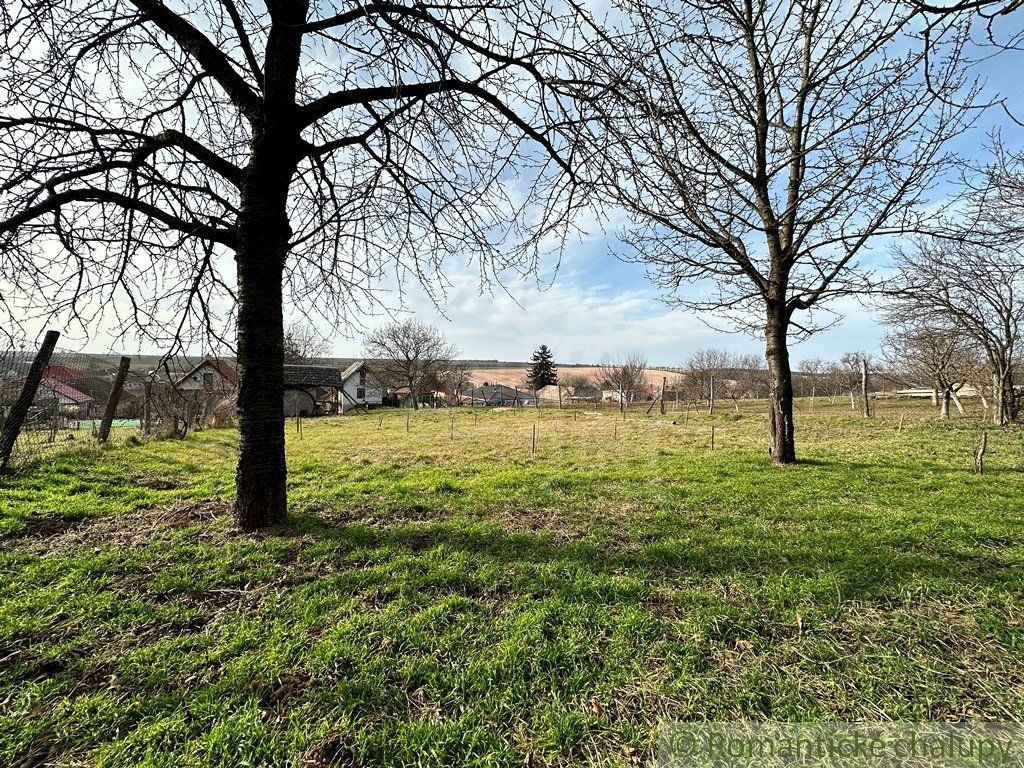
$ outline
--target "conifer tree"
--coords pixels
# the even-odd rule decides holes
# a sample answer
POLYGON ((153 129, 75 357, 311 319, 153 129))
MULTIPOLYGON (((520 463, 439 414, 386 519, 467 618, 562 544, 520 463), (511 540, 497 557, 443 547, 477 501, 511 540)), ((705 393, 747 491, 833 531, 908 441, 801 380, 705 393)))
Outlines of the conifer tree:
POLYGON ((554 365, 552 353, 546 345, 542 344, 533 354, 531 360, 532 365, 527 372, 527 381, 532 389, 537 390, 549 385, 554 385, 558 382, 557 371, 554 365))

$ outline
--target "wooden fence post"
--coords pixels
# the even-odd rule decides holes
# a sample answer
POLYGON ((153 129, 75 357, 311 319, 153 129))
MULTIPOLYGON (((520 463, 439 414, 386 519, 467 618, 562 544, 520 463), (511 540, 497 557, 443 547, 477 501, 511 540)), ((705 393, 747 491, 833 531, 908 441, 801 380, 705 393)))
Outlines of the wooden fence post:
POLYGON ((6 468, 27 414, 49 362, 60 334, 52 330, 46 333, 23 384, 17 400, 13 404, 0 432, 0 468, 6 468))
POLYGON ((661 389, 660 402, 660 412, 663 417, 666 414, 665 397, 666 388, 667 384, 667 377, 663 377, 661 389))
POLYGON ((127 357, 121 356, 118 369, 113 382, 112 388, 107 400, 99 430, 98 439, 101 443, 107 442, 122 390, 131 360, 127 357))
POLYGON ((532 430, 532 444, 531 453, 535 455, 536 451, 537 426, 534 423, 532 430))
POLYGON ((713 452, 715 449, 715 425, 713 424, 711 425, 710 444, 710 450, 713 452))

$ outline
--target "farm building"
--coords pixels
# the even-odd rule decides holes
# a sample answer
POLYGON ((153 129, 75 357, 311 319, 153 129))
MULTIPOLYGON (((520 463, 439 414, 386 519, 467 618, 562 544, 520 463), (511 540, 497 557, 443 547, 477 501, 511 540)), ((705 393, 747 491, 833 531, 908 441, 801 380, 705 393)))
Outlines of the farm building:
MULTIPOLYGON (((73 386, 69 381, 83 381, 84 377, 61 366, 50 366, 45 371, 37 390, 34 403, 38 405, 43 404, 49 409, 55 400, 61 413, 72 418, 89 418, 97 399, 83 385, 73 386)), ((25 382, 25 377, 19 377, 5 383, 0 390, 0 409, 4 416, 20 394, 25 382)))
POLYGON ((471 399, 473 405, 498 406, 517 406, 534 405, 534 397, 532 393, 526 390, 520 390, 500 384, 487 384, 471 389, 466 396, 471 399))
POLYGON ((380 406, 383 401, 383 388, 380 382, 368 368, 365 361, 360 360, 353 363, 341 373, 341 411, 346 412, 357 407, 365 407, 380 406))
POLYGON ((321 415, 339 410, 343 385, 342 375, 338 368, 327 366, 302 365, 285 364, 284 369, 284 412, 286 417, 321 415))

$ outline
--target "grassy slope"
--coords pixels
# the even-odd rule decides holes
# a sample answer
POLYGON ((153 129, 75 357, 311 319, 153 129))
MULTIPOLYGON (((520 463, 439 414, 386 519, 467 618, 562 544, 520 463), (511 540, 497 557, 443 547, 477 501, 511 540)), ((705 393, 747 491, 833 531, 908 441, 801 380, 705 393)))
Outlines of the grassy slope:
POLYGON ((234 436, 210 431, 185 440, 68 455, 0 484, 0 764, 199 765, 632 765, 650 758, 654 728, 661 719, 1020 719, 1024 708, 1024 435, 1012 429, 991 432, 988 471, 982 478, 968 473, 978 423, 934 423, 912 409, 900 435, 894 421, 903 404, 868 422, 820 405, 800 418, 801 466, 771 469, 763 448, 764 419, 757 413, 715 415, 717 451, 707 452, 708 415, 647 419, 543 412, 536 456, 530 454, 533 412, 457 412, 454 442, 449 435, 451 412, 416 413, 406 434, 404 413, 305 421, 301 441, 289 425, 292 521, 269 535, 245 536, 231 532, 229 518, 234 436))

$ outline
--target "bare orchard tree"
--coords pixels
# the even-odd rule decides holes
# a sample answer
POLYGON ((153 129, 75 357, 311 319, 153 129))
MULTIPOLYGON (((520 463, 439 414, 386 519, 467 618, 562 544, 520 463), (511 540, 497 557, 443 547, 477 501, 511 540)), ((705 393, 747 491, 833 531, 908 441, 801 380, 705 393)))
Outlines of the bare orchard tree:
POLYGON ((801 375, 804 396, 817 394, 819 390, 824 391, 822 387, 823 375, 826 369, 827 363, 820 357, 805 359, 798 365, 798 370, 801 375))
POLYGON ((778 465, 796 461, 789 339, 823 327, 822 308, 834 298, 864 290, 869 282, 858 260, 874 235, 901 231, 914 224, 913 209, 924 189, 948 166, 943 144, 964 128, 963 109, 953 104, 966 100, 955 67, 932 62, 931 88, 924 83, 924 53, 907 38, 919 27, 914 9, 881 0, 716 0, 667 4, 650 0, 620 0, 635 33, 633 44, 614 65, 622 85, 603 99, 599 121, 608 139, 607 165, 595 171, 611 199, 631 213, 635 223, 629 238, 638 260, 671 302, 725 314, 743 329, 763 335, 770 376, 770 455, 778 465), (699 294, 680 292, 686 284, 700 284, 699 294))
POLYGON ((418 409, 420 390, 425 384, 439 382, 452 368, 452 361, 458 354, 456 348, 445 340, 437 328, 411 318, 403 321, 391 322, 375 330, 368 335, 364 343, 367 356, 375 359, 375 369, 387 383, 409 387, 414 408, 418 409))
POLYGON ((920 322, 955 328, 970 338, 983 352, 990 373, 994 424, 1005 425, 1017 417, 1020 403, 1015 388, 1015 377, 1024 331, 1024 251, 1017 243, 1005 243, 995 247, 946 239, 922 239, 900 256, 900 281, 904 286, 895 311, 916 316, 920 322))
POLYGON ((440 378, 441 387, 455 396, 457 404, 463 394, 473 389, 473 382, 471 378, 472 370, 467 362, 451 360, 446 370, 441 373, 440 378))
POLYGON ((926 385, 933 389, 933 404, 939 407, 939 419, 949 419, 951 401, 963 412, 958 393, 974 376, 980 363, 973 343, 956 324, 949 321, 938 323, 936 317, 926 321, 917 317, 913 307, 893 308, 886 313, 891 329, 882 342, 886 361, 909 384, 926 385))
POLYGON ((95 312, 158 343, 187 342, 190 332, 238 337, 240 437, 235 515, 243 530, 281 521, 287 510, 282 400, 283 303, 314 308, 329 321, 343 323, 355 307, 377 301, 383 278, 418 280, 436 295, 445 288, 442 265, 452 253, 479 266, 483 281, 534 270, 538 243, 574 208, 570 145, 559 136, 571 112, 566 94, 588 46, 575 35, 579 14, 573 2, 540 0, 446 3, 273 0, 253 4, 227 0, 10 0, 0 10, 0 241, 0 303, 5 327, 35 313, 69 316, 91 327, 95 312))
MULTIPOLYGON (((857 411, 857 393, 860 389, 862 384, 862 374, 866 363, 869 367, 871 363, 871 355, 864 351, 859 351, 843 353, 838 360, 835 373, 842 383, 842 387, 849 395, 851 411, 857 411)), ((862 404, 866 412, 868 405, 862 404)))
POLYGON ((329 342, 311 326, 301 323, 294 323, 286 328, 283 339, 284 363, 291 364, 306 364, 311 363, 324 356, 329 348, 329 342))
POLYGON ((734 357, 726 350, 711 348, 698 348, 684 363, 685 372, 684 377, 690 397, 696 400, 710 401, 713 396, 723 394, 723 383, 724 373, 731 370, 734 366, 734 357))
POLYGON ((739 398, 762 398, 767 397, 769 390, 768 373, 763 355, 756 354, 736 354, 733 358, 733 370, 727 390, 727 394, 735 400, 739 398))
POLYGON ((567 373, 564 368, 560 376, 560 383, 571 392, 591 388, 595 385, 592 377, 582 373, 575 372, 569 369, 567 373))
POLYGON ((611 356, 606 356, 599 365, 601 385, 622 392, 624 402, 619 404, 631 403, 639 396, 647 383, 647 359, 642 354, 633 352, 625 355, 611 356))

